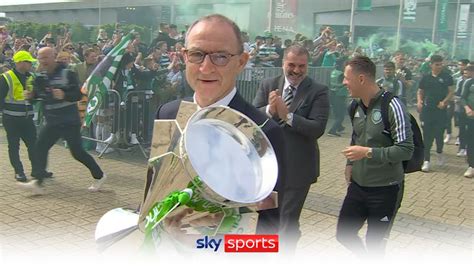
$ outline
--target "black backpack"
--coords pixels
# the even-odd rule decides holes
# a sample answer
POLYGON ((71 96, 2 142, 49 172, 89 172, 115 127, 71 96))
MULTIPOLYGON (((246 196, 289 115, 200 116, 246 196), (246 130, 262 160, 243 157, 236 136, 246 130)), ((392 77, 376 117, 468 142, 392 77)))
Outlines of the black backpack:
MULTIPOLYGON (((403 161, 404 173, 411 173, 420 171, 424 160, 424 146, 422 134, 417 122, 415 118, 409 113, 410 118, 411 128, 413 132, 413 137, 414 149, 413 154, 410 160, 403 161)), ((388 117, 389 109, 389 104, 395 96, 389 92, 384 92, 382 95, 381 111, 383 124, 384 124, 384 129, 382 133, 392 140, 390 132, 390 125, 388 117)), ((357 100, 353 100, 350 105, 349 114, 352 122, 354 118, 356 110, 359 104, 357 100)))

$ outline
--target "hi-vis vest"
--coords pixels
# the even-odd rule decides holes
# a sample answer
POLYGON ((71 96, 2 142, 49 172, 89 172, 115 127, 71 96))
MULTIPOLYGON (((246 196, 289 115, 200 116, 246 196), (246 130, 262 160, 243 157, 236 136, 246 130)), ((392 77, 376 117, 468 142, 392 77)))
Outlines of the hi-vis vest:
MULTIPOLYGON (((4 73, 3 75, 8 85, 9 89, 7 95, 4 100, 5 103, 3 113, 8 115, 22 117, 32 115, 34 114, 33 108, 29 101, 25 100, 23 93, 25 89, 22 84, 18 78, 12 70, 11 70, 4 73)), ((32 91, 33 87, 33 77, 29 76, 26 80, 26 90, 32 91)))

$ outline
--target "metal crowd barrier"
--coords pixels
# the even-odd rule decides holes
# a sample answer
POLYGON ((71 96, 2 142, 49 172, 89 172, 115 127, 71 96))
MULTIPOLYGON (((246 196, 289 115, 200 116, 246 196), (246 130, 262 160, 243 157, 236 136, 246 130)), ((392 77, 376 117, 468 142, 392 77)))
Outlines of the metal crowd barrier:
MULTIPOLYGON (((100 152, 99 157, 102 157, 109 147, 116 149, 119 153, 125 147, 139 147, 143 155, 148 159, 148 153, 142 145, 151 143, 154 114, 152 99, 154 95, 152 91, 136 90, 129 91, 125 95, 125 99, 122 99, 119 93, 114 90, 109 90, 107 100, 101 109, 102 112, 94 118, 93 124, 104 123, 111 128, 111 136, 105 139, 106 140, 83 136, 83 138, 99 143, 105 144, 105 148, 100 152), (137 142, 131 142, 131 134, 135 135, 137 142)), ((255 68, 247 68, 237 77, 236 86, 240 93, 248 102, 252 102, 261 83, 264 79, 278 76, 282 74, 282 68, 278 67, 257 67, 255 68)), ((309 67, 307 75, 320 83, 327 85, 329 84, 330 74, 333 68, 329 67, 309 67)))
POLYGON ((94 128, 100 125, 111 129, 109 136, 102 136, 102 138, 97 138, 96 134, 96 130, 92 130, 92 134, 82 137, 85 139, 106 145, 100 150, 99 158, 103 156, 109 148, 119 151, 129 150, 133 147, 138 147, 145 158, 148 158, 148 153, 144 145, 151 143, 152 131, 152 127, 154 118, 153 114, 154 110, 151 101, 154 94, 152 90, 136 90, 130 91, 125 94, 123 99, 117 91, 113 90, 108 90, 108 96, 94 118, 92 123, 94 128))
POLYGON ((153 118, 151 107, 151 100, 154 93, 150 90, 142 91, 138 90, 134 90, 126 93, 125 106, 125 117, 123 126, 125 139, 128 144, 137 144, 146 158, 149 157, 143 147, 143 144, 151 142, 151 131, 150 129, 153 124, 154 116, 153 118), (131 136, 134 133, 139 143, 132 143, 129 141, 127 136, 131 136))
POLYGON ((83 139, 95 142, 99 145, 100 143, 105 145, 100 152, 98 157, 101 158, 107 151, 111 146, 115 146, 120 138, 119 139, 120 129, 120 122, 121 118, 120 105, 121 99, 120 95, 117 91, 113 90, 108 90, 108 94, 92 121, 91 127, 87 133, 88 136, 82 136, 83 139), (107 136, 102 136, 98 138, 96 130, 98 126, 107 128, 111 130, 107 136))
MULTIPOLYGON (((252 68, 245 68, 241 74, 237 78, 236 86, 243 98, 249 102, 252 103, 261 82, 265 79, 278 76, 283 73, 281 67, 254 67, 252 68)), ((323 84, 328 85, 330 80, 330 74, 333 69, 332 67, 308 67, 308 76, 312 78, 318 82, 323 84)))

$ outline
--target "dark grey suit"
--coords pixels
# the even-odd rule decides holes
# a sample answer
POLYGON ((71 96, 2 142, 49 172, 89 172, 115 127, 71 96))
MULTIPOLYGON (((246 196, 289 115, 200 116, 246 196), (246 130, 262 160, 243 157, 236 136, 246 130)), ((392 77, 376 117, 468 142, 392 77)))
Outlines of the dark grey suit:
MULTIPOLYGON (((284 192, 284 198, 280 205, 281 225, 281 233, 288 234, 296 240, 300 237, 301 233, 299 230, 299 218, 307 194, 311 184, 316 182, 319 175, 319 168, 320 160, 319 149, 317 139, 324 134, 330 108, 327 87, 314 81, 307 76, 298 87, 292 103, 289 107, 289 111, 294 113, 292 127, 285 123, 281 126, 284 133, 286 148, 288 155, 288 171, 289 175, 286 179, 286 184, 284 192)), ((259 89, 253 102, 255 106, 265 113, 269 95, 272 90, 279 90, 281 96, 284 88, 283 88, 285 81, 284 75, 264 80, 259 89)), ((279 121, 279 117, 274 117, 275 121, 279 121)))
MULTIPOLYGON (((280 203, 283 199, 283 189, 285 186, 287 160, 286 155, 283 132, 278 126, 278 124, 271 120, 267 121, 269 119, 255 108, 255 107, 248 103, 237 93, 228 105, 230 107, 246 115, 258 125, 263 125, 262 129, 273 146, 277 158, 278 166, 278 180, 274 190, 279 192, 278 197, 280 203)), ((265 210, 259 212, 259 218, 257 224, 257 233, 264 234, 278 234, 280 218, 279 208, 276 209, 265 210)), ((175 119, 178 111, 181 100, 176 100, 159 107, 156 114, 156 119, 175 119)), ((187 99, 188 101, 192 101, 192 99, 187 99)))

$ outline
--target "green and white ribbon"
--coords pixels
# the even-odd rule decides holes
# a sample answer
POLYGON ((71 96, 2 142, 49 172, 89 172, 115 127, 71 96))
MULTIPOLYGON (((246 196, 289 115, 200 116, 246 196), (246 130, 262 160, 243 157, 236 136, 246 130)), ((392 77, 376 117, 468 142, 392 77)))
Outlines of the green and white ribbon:
POLYGON ((207 227, 194 228, 204 235, 208 235, 223 234, 231 232, 237 228, 242 217, 237 208, 226 208, 223 206, 209 201, 204 198, 198 193, 199 189, 202 185, 202 182, 198 176, 189 183, 187 188, 182 191, 176 191, 171 193, 163 200, 154 204, 146 217, 144 248, 150 251, 159 244, 161 231, 163 230, 161 224, 164 218, 179 206, 186 206, 195 211, 201 212, 218 213, 223 213, 223 219, 217 228, 207 227))

